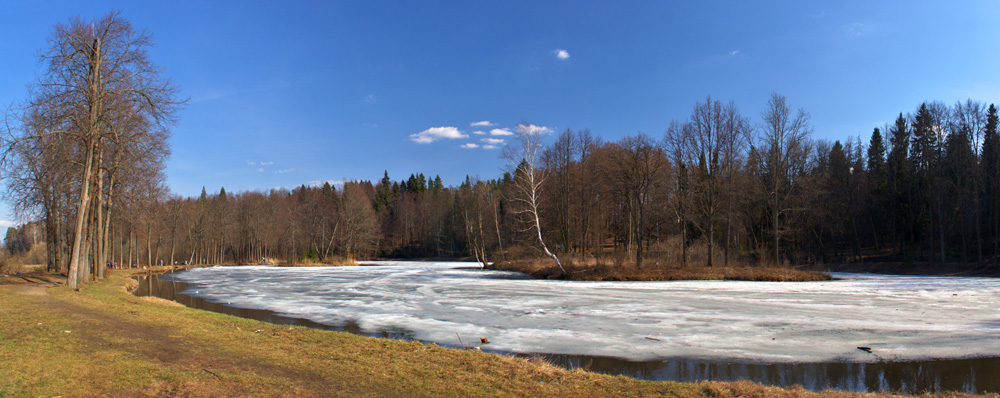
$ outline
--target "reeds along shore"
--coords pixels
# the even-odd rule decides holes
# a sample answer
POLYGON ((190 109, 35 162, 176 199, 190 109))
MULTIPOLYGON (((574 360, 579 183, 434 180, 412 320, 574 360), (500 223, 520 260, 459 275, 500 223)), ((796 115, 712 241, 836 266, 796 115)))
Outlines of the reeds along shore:
MULTIPOLYGON (((550 258, 533 255, 523 248, 517 248, 507 253, 506 257, 513 260, 493 262, 488 268, 496 270, 520 272, 536 278, 599 281, 660 281, 683 280, 731 280, 792 282, 833 280, 827 273, 809 271, 790 266, 753 266, 732 257, 726 266, 720 265, 707 267, 707 252, 704 247, 696 245, 689 249, 686 266, 682 261, 680 254, 671 255, 667 253, 682 253, 678 250, 654 251, 644 259, 641 267, 636 267, 634 259, 624 253, 609 253, 599 256, 562 254, 561 259, 567 270, 566 276, 562 274, 550 258)), ((714 264, 726 264, 720 252, 714 264)))

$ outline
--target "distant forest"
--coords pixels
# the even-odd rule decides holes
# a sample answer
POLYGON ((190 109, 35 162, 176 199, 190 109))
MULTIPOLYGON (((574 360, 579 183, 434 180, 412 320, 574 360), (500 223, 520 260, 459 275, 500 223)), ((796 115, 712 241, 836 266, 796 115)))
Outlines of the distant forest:
MULTIPOLYGON (((1000 154, 996 108, 971 100, 948 106, 939 102, 922 103, 914 112, 897 115, 895 123, 874 130, 865 144, 859 136, 833 142, 812 139, 808 113, 790 111, 783 96, 775 94, 757 121, 741 115, 736 106, 709 98, 696 104, 687 120, 671 123, 661 138, 637 133, 609 143, 587 130, 566 130, 547 138, 551 143, 540 148, 535 171, 540 179, 537 199, 540 229, 549 248, 558 255, 612 257, 618 265, 717 265, 834 263, 868 261, 960 263, 970 266, 996 265, 1000 232, 1000 154)), ((416 174, 396 181, 387 174, 379 181, 347 181, 339 188, 329 184, 284 190, 207 193, 189 199, 167 195, 160 172, 150 178, 107 181, 108 189, 122 185, 109 203, 108 259, 122 264, 195 263, 256 263, 268 258, 283 262, 324 261, 333 258, 470 258, 492 261, 541 255, 535 228, 516 198, 524 193, 517 183, 529 165, 514 161, 508 172, 491 181, 468 178, 458 186, 444 187, 440 178, 416 174)), ((49 240, 60 242, 49 251, 67 250, 72 207, 57 212, 44 211, 49 240)), ((24 248, 25 232, 8 231, 7 248, 24 248)), ((64 255, 48 257, 53 270, 65 269, 64 255)), ((541 134, 521 124, 519 139, 541 134)), ((71 204, 75 189, 61 194, 71 204)), ((43 202, 19 209, 44 209, 43 202)))
POLYGON ((500 156, 508 163, 507 173, 487 181, 469 178, 456 187, 418 173, 396 181, 386 173, 380 181, 346 181, 338 188, 329 184, 263 192, 204 192, 194 199, 170 195, 162 174, 169 151, 170 129, 186 100, 147 55, 152 38, 114 12, 92 20, 73 18, 54 27, 25 101, 7 110, 2 128, 4 197, 22 220, 39 220, 7 231, 5 258, 46 259, 49 271, 66 272, 70 288, 102 276, 108 264, 308 262, 377 258, 471 258, 481 261, 502 261, 549 256, 563 273, 560 257, 584 264, 592 259, 621 266, 762 265, 882 262, 935 264, 956 263, 966 267, 996 266, 1000 249, 1000 149, 996 107, 972 100, 955 103, 927 102, 873 132, 865 143, 859 135, 834 142, 814 139, 808 113, 790 108, 781 94, 772 94, 765 109, 754 119, 740 113, 736 105, 708 98, 695 104, 686 120, 670 122, 662 135, 634 134, 610 142, 587 130, 550 133, 524 121, 500 156))

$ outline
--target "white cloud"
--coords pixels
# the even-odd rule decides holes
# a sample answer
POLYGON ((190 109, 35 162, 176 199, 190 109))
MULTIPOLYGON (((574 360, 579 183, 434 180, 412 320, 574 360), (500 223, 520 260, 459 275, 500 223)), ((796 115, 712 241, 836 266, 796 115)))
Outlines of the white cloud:
POLYGON ((495 149, 498 147, 494 145, 484 145, 483 144, 482 149, 487 149, 487 150, 491 149, 495 149))
POLYGON ((275 163, 272 161, 262 161, 258 163, 262 166, 270 165, 272 165, 275 163))
POLYGON ((453 139, 468 138, 468 135, 463 133, 455 127, 433 127, 426 130, 410 135, 410 140, 420 144, 430 143, 442 139, 453 139))
POLYGON ((486 127, 495 126, 496 124, 486 120, 487 121, 482 121, 470 123, 470 126, 475 127, 486 127))
POLYGON ((474 143, 467 143, 462 145, 459 147, 466 149, 472 149, 477 148, 480 146, 474 143))
POLYGON ((247 161, 247 164, 252 166, 257 164, 255 163, 257 162, 252 161, 247 161))
POLYGON ((475 131, 474 130, 472 134, 479 135, 483 135, 487 134, 486 132, 478 130, 475 131))
POLYGON ((265 170, 263 168, 259 168, 258 170, 259 172, 263 172, 265 170))
POLYGON ((375 103, 377 102, 377 98, 374 94, 370 94, 366 96, 364 100, 367 103, 375 103))
POLYGON ((561 49, 556 49, 558 50, 554 50, 555 56, 561 60, 569 59, 570 55, 567 50, 561 49))
POLYGON ((276 171, 275 173, 279 174, 283 174, 294 171, 293 167, 288 169, 284 169, 276 171))
POLYGON ((552 128, 544 126, 538 126, 533 124, 523 125, 517 125, 518 130, 526 132, 528 134, 545 134, 550 133, 554 131, 552 128))
POLYGON ((510 136, 514 134, 510 129, 506 128, 502 128, 500 129, 494 129, 490 131, 490 135, 497 136, 510 136))
POLYGON ((734 50, 729 53, 730 56, 735 56, 740 53, 740 50, 734 50))
POLYGON ((379 124, 375 123, 364 123, 363 122, 362 127, 369 128, 377 128, 379 124))
POLYGON ((506 143, 504 139, 494 138, 484 138, 480 141, 487 143, 485 144, 494 145, 498 145, 506 143))
POLYGON ((848 35, 855 37, 859 37, 865 34, 867 30, 867 26, 863 23, 859 22, 856 22, 845 26, 844 29, 848 35))
POLYGON ((0 228, 1 228, 5 231, 7 230, 5 229, 18 225, 16 222, 12 221, 4 220, 0 220, 0 228))

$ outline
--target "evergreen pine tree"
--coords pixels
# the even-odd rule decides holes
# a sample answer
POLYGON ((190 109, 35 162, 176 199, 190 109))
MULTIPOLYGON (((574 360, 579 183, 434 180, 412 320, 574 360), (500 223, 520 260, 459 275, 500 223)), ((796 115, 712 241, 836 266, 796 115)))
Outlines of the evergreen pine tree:
POLYGON ((869 175, 872 179, 881 178, 885 164, 885 148, 882 136, 879 129, 875 128, 872 135, 868 149, 867 165, 869 173, 869 175))
POLYGON ((901 112, 890 131, 890 141, 891 147, 886 165, 887 191, 886 196, 889 206, 890 227, 897 245, 897 251, 902 255, 904 248, 904 240, 911 237, 909 200, 910 170, 909 156, 910 134, 908 124, 901 112))
POLYGON ((392 181, 389 177, 386 170, 383 177, 378 184, 376 188, 375 209, 377 213, 388 208, 393 200, 392 196, 391 185, 392 181))
POLYGON ((928 261, 934 261, 934 224, 941 215, 935 213, 937 204, 934 200, 935 180, 937 172, 937 156, 939 152, 936 129, 941 127, 935 125, 934 120, 927 103, 922 103, 912 123, 911 151, 910 156, 913 169, 913 181, 911 188, 913 193, 911 197, 914 201, 911 206, 912 214, 920 220, 913 223, 915 240, 919 234, 925 239, 928 250, 928 261), (921 229, 917 230, 918 225, 921 229))
POLYGON ((996 268, 1000 254, 1000 135, 998 135, 998 116, 996 108, 992 103, 988 110, 980 166, 984 184, 984 205, 986 218, 990 224, 986 231, 990 231, 987 236, 989 240, 993 242, 993 255, 992 264, 996 268))
POLYGON ((872 236, 876 250, 880 248, 880 238, 886 235, 887 228, 883 219, 886 206, 887 182, 887 168, 885 156, 885 147, 883 138, 879 129, 874 128, 867 153, 867 164, 868 190, 867 203, 868 219, 863 221, 869 223, 872 229, 872 236))

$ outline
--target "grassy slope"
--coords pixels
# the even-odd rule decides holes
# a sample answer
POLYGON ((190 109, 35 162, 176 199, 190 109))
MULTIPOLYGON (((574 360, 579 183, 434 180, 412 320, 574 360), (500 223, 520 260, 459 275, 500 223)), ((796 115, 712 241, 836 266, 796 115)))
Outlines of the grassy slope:
MULTIPOLYGON (((815 394, 799 389, 782 390, 749 383, 697 383, 652 382, 562 369, 547 364, 470 350, 456 350, 418 343, 364 337, 351 334, 277 325, 181 307, 172 302, 131 296, 124 288, 130 281, 124 271, 76 293, 64 287, 45 288, 29 285, 0 285, 0 396, 452 396, 714 396, 811 396, 815 394)), ((858 396, 854 394, 833 393, 828 396, 858 396)))

